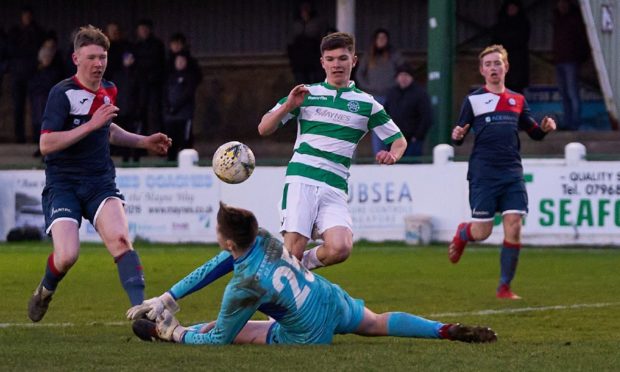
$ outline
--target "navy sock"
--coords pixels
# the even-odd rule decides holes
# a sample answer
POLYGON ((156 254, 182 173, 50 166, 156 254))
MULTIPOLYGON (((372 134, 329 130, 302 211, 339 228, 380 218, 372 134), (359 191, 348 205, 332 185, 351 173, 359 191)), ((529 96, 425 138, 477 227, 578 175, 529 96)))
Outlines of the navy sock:
POLYGON ((42 283, 45 288, 50 291, 55 291, 59 282, 63 279, 66 273, 60 271, 55 267, 54 263, 53 252, 48 258, 44 277, 43 278, 42 283))
POLYGON ((422 338, 440 338, 440 329, 445 325, 439 322, 430 320, 407 313, 401 312, 394 312, 390 314, 387 323, 387 332, 389 336, 422 338))
POLYGON ((521 244, 517 244, 511 243, 504 241, 501 249, 500 258, 501 275, 500 276, 500 285, 505 285, 509 286, 515 275, 520 253, 521 244))
POLYGON ((144 298, 144 293, 145 283, 142 266, 138 255, 134 250, 130 250, 115 258, 121 283, 127 294, 132 305, 142 304, 144 298))

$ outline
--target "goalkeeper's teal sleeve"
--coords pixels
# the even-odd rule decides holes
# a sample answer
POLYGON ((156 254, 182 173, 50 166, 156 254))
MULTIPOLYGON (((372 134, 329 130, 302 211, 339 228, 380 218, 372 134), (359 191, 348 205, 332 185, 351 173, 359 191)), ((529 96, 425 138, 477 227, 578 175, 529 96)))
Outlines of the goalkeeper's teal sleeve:
POLYGON ((223 251, 196 269, 184 278, 171 287, 169 292, 175 300, 182 298, 196 291, 201 289, 216 280, 225 275, 233 270, 233 258, 230 253, 226 251, 223 251))

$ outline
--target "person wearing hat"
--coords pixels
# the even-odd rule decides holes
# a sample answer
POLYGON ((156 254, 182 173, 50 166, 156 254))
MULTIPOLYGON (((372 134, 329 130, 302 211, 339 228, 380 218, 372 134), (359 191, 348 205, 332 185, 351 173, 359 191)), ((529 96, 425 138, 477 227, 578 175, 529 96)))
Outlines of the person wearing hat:
POLYGON ((425 89, 414 81, 414 74, 412 66, 406 63, 397 66, 395 76, 396 85, 389 90, 386 96, 385 108, 387 112, 393 119, 397 123, 408 143, 404 156, 405 157, 421 156, 423 152, 424 142, 427 133, 432 124, 432 111, 430 99, 425 89))

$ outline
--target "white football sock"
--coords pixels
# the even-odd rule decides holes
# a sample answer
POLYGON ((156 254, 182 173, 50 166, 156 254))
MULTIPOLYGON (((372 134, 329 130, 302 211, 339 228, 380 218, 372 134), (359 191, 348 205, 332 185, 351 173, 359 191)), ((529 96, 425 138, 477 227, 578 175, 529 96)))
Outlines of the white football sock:
POLYGON ((318 246, 304 252, 303 257, 301 261, 302 265, 306 267, 309 270, 313 270, 313 269, 325 266, 318 258, 317 255, 317 250, 323 246, 321 245, 318 246))

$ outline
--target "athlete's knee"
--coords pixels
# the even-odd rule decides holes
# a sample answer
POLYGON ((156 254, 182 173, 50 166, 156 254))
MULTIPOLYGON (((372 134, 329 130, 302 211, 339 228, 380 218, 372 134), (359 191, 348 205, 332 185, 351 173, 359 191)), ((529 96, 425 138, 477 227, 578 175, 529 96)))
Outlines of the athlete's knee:
POLYGON ((79 257, 79 253, 76 249, 76 251, 66 252, 68 251, 54 253, 54 265, 57 270, 61 272, 65 272, 69 270, 77 261, 79 257))
POLYGON ((493 226, 492 221, 491 223, 483 222, 473 222, 471 230, 472 236, 476 241, 480 241, 485 240, 490 236, 492 232, 493 226))
POLYGON ((127 252, 132 249, 132 245, 127 234, 121 233, 117 233, 112 235, 108 241, 108 248, 111 253, 116 256, 123 254, 127 252))
POLYGON ((388 320, 390 316, 395 313, 387 313, 377 314, 367 309, 365 309, 364 315, 359 327, 355 332, 356 334, 368 336, 380 336, 387 335, 388 329, 388 320))
POLYGON ((506 239, 512 242, 518 242, 520 239, 522 226, 521 217, 520 215, 506 215, 503 222, 504 228, 504 234, 506 239))
POLYGON ((327 250, 327 254, 330 258, 330 261, 334 263, 345 261, 350 255, 352 250, 352 242, 345 241, 341 241, 333 242, 326 241, 324 244, 325 249, 327 250))
POLYGON ((520 224, 517 224, 513 225, 509 226, 511 227, 506 227, 505 232, 504 230, 505 239, 511 242, 520 242, 521 232, 521 226, 520 224))

